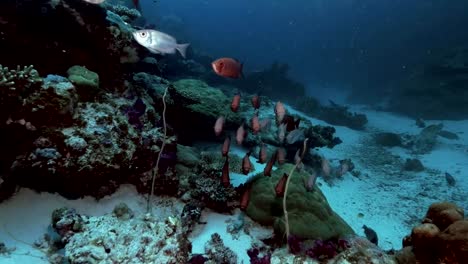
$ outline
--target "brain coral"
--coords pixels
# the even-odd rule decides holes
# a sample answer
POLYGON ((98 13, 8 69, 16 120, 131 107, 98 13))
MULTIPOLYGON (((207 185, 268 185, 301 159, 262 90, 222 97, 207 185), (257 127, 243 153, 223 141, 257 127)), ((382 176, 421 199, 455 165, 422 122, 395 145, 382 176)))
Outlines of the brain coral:
MULTIPOLYGON (((303 180, 309 176, 304 171, 300 172, 296 171, 290 181, 287 199, 287 207, 289 218, 290 231, 292 235, 308 239, 328 239, 346 236, 354 233, 350 226, 338 215, 332 210, 322 192, 316 185, 311 193, 306 190, 303 180)), ((285 231, 283 216, 282 197, 277 197, 274 189, 277 183, 284 173, 289 173, 293 165, 289 164, 285 164, 280 168, 273 172, 271 177, 260 175, 252 182, 250 198, 250 202, 246 210, 247 214, 256 221, 262 224, 269 225, 273 225, 276 232, 283 235, 285 231)))

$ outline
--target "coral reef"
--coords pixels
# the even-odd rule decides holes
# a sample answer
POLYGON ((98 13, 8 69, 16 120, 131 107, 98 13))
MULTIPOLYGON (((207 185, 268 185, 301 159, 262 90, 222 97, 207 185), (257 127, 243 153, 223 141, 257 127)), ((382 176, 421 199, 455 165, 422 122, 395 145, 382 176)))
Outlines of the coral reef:
POLYGON ((51 73, 65 75, 68 68, 74 65, 82 65, 98 74, 102 85, 110 89, 119 89, 124 79, 118 76, 124 76, 120 58, 129 56, 129 48, 133 48, 134 43, 131 34, 131 27, 124 23, 116 24, 115 13, 112 20, 102 5, 90 5, 83 1, 72 0, 62 1, 38 0, 34 1, 22 0, 15 1, 8 0, 0 2, 0 16, 4 23, 0 23, 0 30, 3 34, 0 40, 0 54, 3 66, 34 65, 39 72, 47 74, 51 73), (115 29, 118 29, 119 34, 115 34, 115 29))
POLYGON ((442 124, 437 124, 439 125, 431 125, 424 128, 419 134, 415 136, 414 140, 413 151, 418 154, 426 154, 430 152, 434 147, 437 141, 437 137, 442 130, 443 126, 442 124))
POLYGON ((464 213, 463 209, 452 203, 447 202, 433 203, 429 208, 421 225, 417 226, 413 229, 411 234, 403 239, 403 244, 404 248, 396 256, 400 263, 422 263, 426 264, 437 263, 464 263, 468 257, 468 221, 464 217, 464 213))
POLYGON ((344 126, 357 130, 364 130, 366 125, 368 121, 366 115, 361 113, 350 112, 346 106, 339 105, 331 100, 329 106, 321 105, 319 101, 313 97, 307 96, 302 97, 297 99, 293 104, 299 110, 311 116, 325 121, 333 125, 337 125, 344 126))
MULTIPOLYGON (((304 181, 308 175, 304 172, 295 172, 295 176, 291 178, 287 203, 289 218, 290 234, 309 239, 326 239, 342 237, 354 233, 347 223, 330 208, 326 199, 316 185, 312 192, 307 192, 304 181)), ((261 224, 272 225, 277 233, 281 236, 285 233, 285 228, 283 219, 282 198, 277 197, 274 188, 278 181, 285 173, 289 173, 293 165, 285 164, 280 168, 273 172, 271 177, 260 175, 252 182, 251 190, 250 202, 247 208, 246 213, 253 219, 261 224)))
POLYGON ((305 89, 304 85, 295 81, 288 77, 289 66, 287 64, 275 62, 267 69, 249 74, 237 84, 236 84, 240 89, 252 94, 260 93, 274 99, 280 99, 287 102, 291 102, 305 95, 305 89), (289 91, 285 94, 285 90, 289 91))
POLYGON ((99 78, 98 74, 89 70, 85 67, 75 65, 67 70, 68 80, 76 87, 80 100, 84 101, 93 100, 98 93, 103 91, 99 89, 99 78))
MULTIPOLYGON (((1 170, 7 173, 0 187, 1 196, 4 200, 14 189, 14 185, 27 186, 37 190, 58 192, 66 197, 75 198, 90 194, 98 198, 113 192, 121 182, 133 182, 141 192, 147 191, 147 172, 152 168, 161 143, 161 132, 157 124, 156 110, 153 106, 153 101, 146 91, 138 87, 129 86, 129 97, 124 98, 99 90, 99 76, 83 67, 75 66, 69 70, 71 80, 57 75, 49 75, 42 80, 31 66, 23 69, 12 71, 2 67, 6 87, 1 88, 0 100, 7 106, 0 114, 4 121, 0 124, 2 136, 0 140, 6 148, 0 151, 1 170), (100 94, 100 102, 94 102, 93 90, 100 94)), ((162 170, 158 178, 159 193, 177 193, 178 183, 177 175, 171 172, 175 162, 174 138, 171 138, 162 160, 162 170)), ((157 92, 152 91, 153 96, 157 98, 157 92)))
MULTIPOLYGON (((180 218, 173 216, 163 219, 158 219, 148 215, 139 215, 124 219, 111 214, 95 217, 81 215, 64 208, 54 212, 53 219, 53 226, 61 236, 64 243, 64 254, 69 263, 164 263, 186 263, 190 249, 186 247, 188 240, 181 226, 180 218)), ((113 211, 120 211, 121 208, 113 211)))
POLYGON ((237 264, 237 255, 230 249, 224 245, 222 239, 218 233, 211 234, 211 238, 205 245, 205 252, 207 256, 208 260, 205 264, 214 264, 218 263, 233 264, 237 264))
POLYGON ((178 138, 181 143, 190 143, 195 139, 200 140, 213 138, 213 125, 219 116, 224 116, 226 129, 233 129, 238 127, 242 122, 241 117, 232 112, 229 108, 230 100, 219 90, 211 87, 202 81, 194 79, 184 79, 174 82, 169 88, 169 99, 167 115, 167 119, 169 123, 175 130, 179 131, 178 138))

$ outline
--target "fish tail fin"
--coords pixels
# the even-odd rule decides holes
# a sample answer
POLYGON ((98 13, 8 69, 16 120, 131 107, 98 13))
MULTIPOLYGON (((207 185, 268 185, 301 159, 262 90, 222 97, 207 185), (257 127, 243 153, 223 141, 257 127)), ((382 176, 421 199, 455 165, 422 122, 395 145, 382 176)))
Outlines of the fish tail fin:
POLYGON ((181 55, 185 60, 186 56, 186 51, 188 47, 190 44, 191 43, 187 43, 183 44, 177 44, 176 50, 177 49, 180 53, 181 55))

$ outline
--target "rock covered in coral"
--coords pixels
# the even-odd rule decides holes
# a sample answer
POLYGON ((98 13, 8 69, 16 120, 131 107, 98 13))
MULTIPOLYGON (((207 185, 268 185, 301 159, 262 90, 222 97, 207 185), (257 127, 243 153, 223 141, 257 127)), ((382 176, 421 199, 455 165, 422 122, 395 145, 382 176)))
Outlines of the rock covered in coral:
POLYGON ((219 90, 209 86, 202 81, 194 79, 183 79, 173 83, 169 88, 170 102, 168 106, 167 119, 170 124, 175 130, 179 131, 179 138, 182 143, 186 142, 190 143, 195 139, 200 140, 213 138, 213 125, 219 116, 224 116, 225 120, 225 129, 236 129, 241 123, 241 117, 230 110, 231 99, 226 96, 219 90))
POLYGON ((420 135, 415 136, 413 148, 414 152, 418 154, 425 154, 429 153, 433 149, 437 142, 437 138, 443 127, 442 123, 436 125, 431 125, 424 128, 419 134, 420 135))
POLYGON ((229 248, 224 245, 222 239, 218 233, 211 234, 211 238, 205 245, 205 252, 208 258, 207 264, 215 264, 219 263, 230 264, 237 264, 237 255, 229 248))
POLYGON ((295 101, 295 105, 298 109, 309 115, 325 121, 333 125, 337 125, 349 127, 349 128, 359 130, 364 130, 366 125, 368 121, 366 115, 361 113, 352 112, 348 110, 348 107, 341 105, 337 104, 330 100, 330 106, 321 105, 319 101, 316 98, 304 96, 295 101))
MULTIPOLYGON (((295 171, 291 178, 287 196, 287 208, 289 216, 289 225, 291 234, 302 238, 313 239, 326 239, 342 237, 354 233, 350 226, 338 215, 331 209, 323 193, 315 186, 312 192, 307 191, 304 181, 308 176, 307 173, 295 171)), ((247 208, 247 214, 253 219, 261 224, 272 225, 278 234, 284 234, 285 230, 282 201, 284 200, 275 194, 274 188, 284 173, 289 174, 292 167, 292 164, 286 164, 272 173, 271 177, 264 176, 263 174, 259 175, 252 183, 250 195, 250 202, 247 208)))
MULTIPOLYGON (((57 192, 67 197, 76 198, 87 194, 97 197, 102 197, 114 191, 121 182, 133 182, 142 193, 148 190, 148 173, 153 167, 162 142, 161 129, 157 123, 156 111, 153 105, 153 100, 144 90, 129 86, 130 94, 125 99, 99 90, 99 76, 82 67, 74 67, 69 72, 73 83, 67 78, 56 75, 49 75, 42 80, 33 69, 27 66, 15 84, 21 92, 1 114, 5 118, 0 124, 2 146, 9 146, 0 151, 1 170, 12 174, 4 178, 4 182, 0 187, 1 196, 7 196, 16 184, 33 188, 37 190, 57 192), (100 102, 94 102, 77 91, 84 88, 98 90, 101 95, 100 102)), ((166 174, 175 163, 177 150, 171 147, 175 144, 168 140, 166 149, 161 157, 161 168, 158 184, 164 180, 165 189, 173 193, 177 192, 178 181, 176 173, 166 174)), ((8 71, 6 79, 17 80, 15 73, 8 71)), ((2 94, 0 100, 9 100, 8 94, 2 94)))
POLYGON ((400 260, 416 262, 428 264, 437 263, 463 263, 468 257, 468 221, 464 217, 464 213, 463 209, 452 203, 446 202, 436 203, 431 205, 422 224, 413 228, 411 235, 404 238, 403 243, 404 249, 399 252, 396 257, 400 260))
POLYGON ((117 23, 120 18, 117 14, 112 19, 101 5, 92 5, 80 0, 65 0, 61 1, 39 0, 34 1, 22 0, 7 0, 0 2, 0 16, 5 23, 0 23, 0 30, 3 34, 0 43, 0 56, 4 65, 12 66, 33 64, 39 72, 48 74, 52 73, 64 75, 68 68, 74 65, 82 65, 99 74, 102 84, 106 87, 114 89, 113 84, 122 84, 122 79, 115 76, 121 76, 122 70, 121 60, 132 55, 131 51, 135 49, 130 25, 123 23, 117 23))
MULTIPOLYGON (((123 219, 110 214, 102 216, 93 216, 77 215, 75 212, 74 216, 82 219, 81 224, 81 228, 68 235, 64 248, 64 255, 70 264, 85 263, 170 263, 174 264, 185 263, 189 253, 186 248, 187 238, 182 231, 179 218, 171 216, 166 219, 158 219, 150 215, 138 215, 132 218, 127 219, 123 219)), ((65 209, 58 213, 54 213, 55 229, 62 222, 68 222, 70 218, 65 209)), ((58 233, 62 234, 61 229, 58 233)))

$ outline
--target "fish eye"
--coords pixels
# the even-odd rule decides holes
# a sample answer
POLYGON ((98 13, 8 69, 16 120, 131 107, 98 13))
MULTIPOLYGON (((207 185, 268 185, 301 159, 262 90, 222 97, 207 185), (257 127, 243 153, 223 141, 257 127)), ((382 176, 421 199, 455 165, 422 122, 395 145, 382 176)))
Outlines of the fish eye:
POLYGON ((140 32, 140 36, 142 37, 146 37, 147 35, 147 33, 145 32, 140 32))

